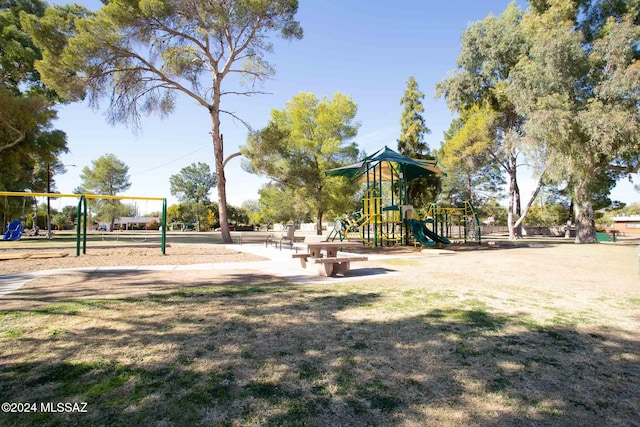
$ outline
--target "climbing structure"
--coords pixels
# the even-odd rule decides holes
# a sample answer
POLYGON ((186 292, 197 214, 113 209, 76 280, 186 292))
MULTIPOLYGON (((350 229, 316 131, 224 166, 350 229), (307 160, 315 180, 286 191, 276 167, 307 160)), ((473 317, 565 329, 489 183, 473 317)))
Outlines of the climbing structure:
MULTIPOLYGON (((373 247, 394 244, 402 245, 407 243, 410 231, 405 222, 407 212, 413 211, 407 196, 407 183, 416 178, 431 174, 442 174, 435 161, 429 160, 411 159, 386 147, 367 157, 360 162, 327 171, 328 176, 344 176, 358 182, 366 184, 365 194, 359 220, 354 222, 345 217, 345 224, 340 225, 345 228, 343 237, 349 240, 360 240, 373 247)), ((342 236, 341 232, 336 231, 331 237, 342 236)))
POLYGON ((466 242, 476 242, 481 245, 481 226, 476 212, 471 201, 465 200, 462 207, 440 207, 433 203, 426 209, 418 212, 421 220, 428 224, 431 231, 444 238, 451 240, 458 240, 466 242))

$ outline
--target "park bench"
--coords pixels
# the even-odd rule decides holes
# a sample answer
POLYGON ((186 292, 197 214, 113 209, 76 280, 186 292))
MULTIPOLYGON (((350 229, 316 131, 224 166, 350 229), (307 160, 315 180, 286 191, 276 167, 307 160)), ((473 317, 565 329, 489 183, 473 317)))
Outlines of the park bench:
POLYGON ((292 254, 292 258, 300 259, 302 268, 308 268, 312 265, 316 266, 319 275, 324 276, 331 276, 335 274, 345 275, 349 272, 351 262, 368 260, 367 256, 360 256, 346 255, 338 256, 337 254, 340 248, 347 247, 360 247, 361 243, 356 242, 314 241, 316 239, 305 239, 305 243, 309 252, 292 254), (322 250, 327 252, 325 257, 322 250))

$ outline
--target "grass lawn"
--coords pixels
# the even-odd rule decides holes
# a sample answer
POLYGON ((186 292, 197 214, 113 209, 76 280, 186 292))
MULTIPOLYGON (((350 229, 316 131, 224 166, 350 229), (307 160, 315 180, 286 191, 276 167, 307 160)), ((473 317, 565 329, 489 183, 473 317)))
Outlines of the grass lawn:
MULTIPOLYGON (((638 425, 640 421, 640 294, 635 289, 617 292, 599 290, 585 277, 585 288, 563 289, 563 279, 540 287, 523 271, 502 281, 490 275, 484 278, 481 260, 505 255, 497 251, 491 254, 459 254, 445 260, 452 265, 476 265, 476 272, 466 268, 438 273, 415 260, 388 261, 382 265, 401 273, 385 278, 339 283, 296 285, 259 274, 195 272, 189 279, 170 273, 148 277, 137 272, 103 274, 100 286, 164 284, 154 291, 129 295, 47 295, 46 278, 7 297, 14 303, 0 312, 0 402, 86 402, 86 413, 0 413, 0 425, 199 425, 242 426, 485 425, 498 426, 531 425, 553 426, 638 425)), ((75 274, 54 278, 70 288, 98 277, 75 274)), ((517 255, 514 248, 502 264, 517 255)), ((635 260, 635 247, 629 250, 635 260)))

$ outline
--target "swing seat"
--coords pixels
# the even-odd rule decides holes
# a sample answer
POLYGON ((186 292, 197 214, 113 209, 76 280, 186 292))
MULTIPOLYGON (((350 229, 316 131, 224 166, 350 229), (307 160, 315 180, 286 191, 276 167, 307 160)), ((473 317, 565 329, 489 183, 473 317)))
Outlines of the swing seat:
POLYGON ((23 226, 21 221, 16 220, 11 222, 8 227, 6 232, 3 237, 3 240, 11 241, 20 240, 22 236, 23 226))

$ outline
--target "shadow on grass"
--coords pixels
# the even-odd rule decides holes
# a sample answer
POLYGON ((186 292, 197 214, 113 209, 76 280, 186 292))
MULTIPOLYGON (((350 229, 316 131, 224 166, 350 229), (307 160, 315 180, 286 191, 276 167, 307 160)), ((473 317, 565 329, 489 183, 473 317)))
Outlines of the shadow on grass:
POLYGON ((258 274, 248 282, 246 275, 231 275, 219 283, 200 282, 162 293, 123 298, 58 301, 34 310, 2 312, 0 322, 3 328, 31 325, 21 334, 0 340, 0 400, 11 402, 87 402, 88 414, 2 414, 2 425, 161 425, 472 425, 507 426, 518 425, 631 425, 637 420, 640 371, 637 361, 640 343, 611 328, 590 334, 571 327, 539 325, 523 316, 490 312, 477 304, 461 302, 456 308, 441 303, 445 297, 424 291, 425 309, 421 314, 400 316, 387 308, 389 295, 372 290, 296 286, 258 274), (59 334, 37 334, 39 328, 55 327, 61 316, 72 316, 78 321, 59 334))

